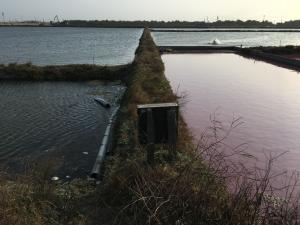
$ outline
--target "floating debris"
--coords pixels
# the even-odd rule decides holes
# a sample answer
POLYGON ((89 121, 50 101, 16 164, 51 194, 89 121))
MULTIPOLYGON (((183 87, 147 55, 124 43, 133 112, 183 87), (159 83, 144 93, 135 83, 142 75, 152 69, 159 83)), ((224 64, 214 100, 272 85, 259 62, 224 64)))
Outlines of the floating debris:
POLYGON ((68 175, 67 174, 66 178, 69 179, 72 177, 68 175))
POLYGON ((90 154, 87 152, 82 152, 82 154, 86 155, 90 154))
POLYGON ((58 181, 59 179, 60 178, 55 176, 50 179, 53 181, 58 181))
POLYGON ((111 107, 110 103, 109 103, 105 100, 104 99, 99 97, 96 97, 93 99, 104 107, 106 108, 110 108, 111 107))

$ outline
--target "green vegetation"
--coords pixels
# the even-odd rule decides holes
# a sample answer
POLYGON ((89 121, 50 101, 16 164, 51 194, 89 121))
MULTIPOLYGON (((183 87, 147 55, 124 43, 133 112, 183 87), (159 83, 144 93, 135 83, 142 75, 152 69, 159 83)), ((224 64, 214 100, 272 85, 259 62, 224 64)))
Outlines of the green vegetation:
MULTIPOLYGON (((213 118, 212 135, 204 135, 196 146, 183 120, 180 118, 179 137, 179 142, 176 148, 176 156, 164 145, 155 145, 155 162, 150 165, 146 163, 146 151, 144 147, 139 145, 137 141, 137 122, 136 105, 142 103, 178 101, 179 97, 174 95, 169 83, 164 74, 164 66, 158 50, 153 41, 149 30, 145 29, 138 48, 136 52, 136 56, 126 80, 128 87, 126 95, 122 103, 120 120, 116 131, 114 154, 106 162, 106 169, 102 183, 93 191, 86 181, 74 181, 69 184, 53 183, 49 181, 49 173, 47 169, 33 169, 31 175, 22 175, 16 179, 10 179, 3 177, 0 181, 0 224, 20 224, 24 225, 57 224, 102 224, 133 225, 155 224, 168 225, 230 225, 234 224, 253 225, 278 225, 297 224, 298 218, 298 205, 293 205, 290 198, 283 201, 272 198, 273 193, 270 187, 270 181, 272 177, 277 177, 271 172, 272 158, 264 170, 250 170, 231 163, 221 151, 223 140, 229 135, 220 135, 218 131, 223 130, 218 121, 213 118), (229 183, 231 190, 226 188, 229 183)), ((232 123, 231 128, 237 127, 237 120, 232 123)))
POLYGON ((300 20, 290 21, 275 24, 269 21, 263 21, 249 20, 245 21, 239 20, 234 21, 228 20, 223 21, 219 20, 214 22, 198 21, 191 22, 187 21, 177 21, 179 20, 173 21, 124 21, 102 20, 104 21, 92 20, 88 21, 84 20, 67 20, 57 23, 51 22, 51 25, 55 26, 72 27, 91 27, 114 28, 142 28, 146 27, 157 28, 291 28, 300 28, 300 20))
POLYGON ((126 79, 125 78, 128 73, 130 65, 112 66, 83 65, 74 65, 52 66, 36 66, 28 63, 26 64, 16 64, 0 65, 0 80, 33 80, 62 81, 74 81, 97 80, 105 80, 109 81, 126 79))

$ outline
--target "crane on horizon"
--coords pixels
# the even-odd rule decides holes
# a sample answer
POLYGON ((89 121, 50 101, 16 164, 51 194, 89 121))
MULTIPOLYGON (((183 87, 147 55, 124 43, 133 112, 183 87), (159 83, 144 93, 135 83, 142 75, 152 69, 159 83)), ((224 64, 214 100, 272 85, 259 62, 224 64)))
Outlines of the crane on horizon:
POLYGON ((56 15, 53 20, 54 24, 55 22, 58 23, 60 22, 58 15, 56 15))

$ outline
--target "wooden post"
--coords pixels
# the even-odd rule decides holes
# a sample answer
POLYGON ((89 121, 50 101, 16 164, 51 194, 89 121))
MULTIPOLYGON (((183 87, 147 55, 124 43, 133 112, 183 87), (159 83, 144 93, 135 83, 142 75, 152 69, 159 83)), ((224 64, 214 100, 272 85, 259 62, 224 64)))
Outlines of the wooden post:
POLYGON ((174 108, 170 108, 167 113, 168 134, 168 142, 170 150, 170 153, 171 157, 176 156, 176 151, 177 135, 178 129, 177 120, 177 116, 176 109, 174 108))
POLYGON ((153 114, 152 109, 147 109, 147 139, 148 143, 147 150, 147 161, 150 165, 151 164, 154 162, 154 138, 155 136, 154 131, 154 127, 153 114))
POLYGON ((178 103, 158 103, 154 104, 138 105, 137 108, 137 112, 139 117, 138 124, 139 133, 138 135, 140 144, 145 146, 147 153, 147 160, 150 164, 154 162, 155 150, 156 144, 163 144, 169 146, 168 149, 170 157, 176 156, 176 146, 178 131, 178 103))

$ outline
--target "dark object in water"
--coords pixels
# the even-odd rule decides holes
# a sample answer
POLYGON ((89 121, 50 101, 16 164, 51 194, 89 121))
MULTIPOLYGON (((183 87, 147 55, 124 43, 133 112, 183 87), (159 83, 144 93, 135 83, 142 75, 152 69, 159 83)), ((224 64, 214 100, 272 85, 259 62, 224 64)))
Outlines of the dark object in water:
POLYGON ((93 99, 104 107, 106 108, 110 108, 111 107, 110 103, 109 103, 103 99, 99 97, 97 97, 93 99))

